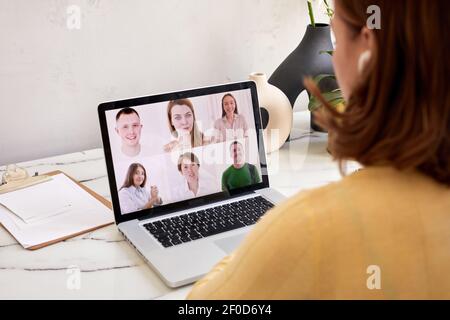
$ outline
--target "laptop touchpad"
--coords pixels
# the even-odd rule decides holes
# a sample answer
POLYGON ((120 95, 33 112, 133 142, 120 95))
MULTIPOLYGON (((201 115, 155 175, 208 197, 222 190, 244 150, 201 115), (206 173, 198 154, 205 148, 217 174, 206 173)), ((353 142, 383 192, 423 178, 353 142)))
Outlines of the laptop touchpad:
POLYGON ((239 245, 243 240, 245 237, 247 233, 243 233, 238 235, 221 239, 213 242, 217 245, 217 246, 228 254, 232 253, 239 245))

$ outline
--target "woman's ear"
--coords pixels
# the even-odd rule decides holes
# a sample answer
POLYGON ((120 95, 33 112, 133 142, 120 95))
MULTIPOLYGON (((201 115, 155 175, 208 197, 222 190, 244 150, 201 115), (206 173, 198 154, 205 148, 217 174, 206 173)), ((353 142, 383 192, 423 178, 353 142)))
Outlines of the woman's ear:
POLYGON ((366 26, 361 29, 360 40, 361 38, 360 45, 360 51, 363 52, 368 50, 372 52, 375 48, 376 43, 375 40, 375 35, 374 30, 370 29, 366 26))
POLYGON ((358 61, 358 72, 361 74, 372 57, 372 54, 375 47, 375 36, 373 30, 370 29, 366 27, 364 27, 361 31, 361 35, 360 49, 360 53, 358 61))

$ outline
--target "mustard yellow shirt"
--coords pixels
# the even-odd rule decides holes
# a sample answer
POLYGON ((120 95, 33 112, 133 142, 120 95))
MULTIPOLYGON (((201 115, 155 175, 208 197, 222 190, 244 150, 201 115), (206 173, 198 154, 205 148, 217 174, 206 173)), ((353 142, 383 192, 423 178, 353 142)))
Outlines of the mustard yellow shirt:
POLYGON ((190 299, 450 299, 450 188, 416 171, 403 172, 387 167, 370 167, 348 176, 338 182, 310 191, 302 192, 269 212, 259 222, 237 250, 214 267, 208 275, 196 283, 188 297, 190 299))

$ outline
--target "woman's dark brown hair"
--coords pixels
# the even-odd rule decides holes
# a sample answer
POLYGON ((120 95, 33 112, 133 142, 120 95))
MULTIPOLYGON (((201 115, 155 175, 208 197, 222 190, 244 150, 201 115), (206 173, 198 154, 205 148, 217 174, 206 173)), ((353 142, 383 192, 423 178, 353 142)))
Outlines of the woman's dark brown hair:
POLYGON ((376 47, 361 79, 353 90, 343 113, 336 112, 323 98, 311 79, 304 80, 308 90, 319 98, 325 107, 317 115, 319 124, 329 130, 329 148, 334 157, 339 161, 341 169, 344 159, 355 160, 366 166, 375 165, 389 165, 401 170, 416 169, 443 184, 450 185, 450 70, 448 30, 450 30, 450 0, 419 1, 402 0, 336 0, 335 4, 339 11, 341 17, 356 34, 365 26, 368 18, 367 9, 370 5, 377 5, 381 10, 381 29, 374 30, 376 47))
POLYGON ((146 182, 147 178, 146 170, 145 170, 144 166, 138 163, 134 163, 129 166, 125 180, 120 190, 124 188, 128 188, 132 186, 134 186, 134 180, 133 178, 135 173, 138 168, 142 168, 142 169, 144 172, 144 180, 140 186, 141 188, 145 187, 146 182))
POLYGON ((235 106, 234 113, 234 114, 238 114, 238 109, 237 102, 235 98, 231 93, 228 93, 224 95, 222 99, 222 117, 223 119, 226 115, 226 113, 224 109, 224 101, 226 97, 231 97, 234 101, 235 106))

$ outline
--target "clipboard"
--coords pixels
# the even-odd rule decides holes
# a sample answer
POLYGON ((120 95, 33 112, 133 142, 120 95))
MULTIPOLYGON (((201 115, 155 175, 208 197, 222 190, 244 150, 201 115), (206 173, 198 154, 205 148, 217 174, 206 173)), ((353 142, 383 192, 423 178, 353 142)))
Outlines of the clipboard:
MULTIPOLYGON (((45 176, 54 176, 60 174, 64 175, 75 183, 79 187, 85 191, 102 204, 109 209, 112 210, 112 206, 111 202, 106 199, 89 188, 83 185, 65 173, 59 170, 58 170, 43 174, 45 176)), ((24 249, 31 250, 36 250, 64 240, 78 236, 112 224, 114 224, 114 219, 113 221, 105 224, 103 224, 90 228, 74 233, 52 240, 29 247, 24 249)), ((2 227, 15 239, 20 243, 8 229, 4 226, 2 227)))

